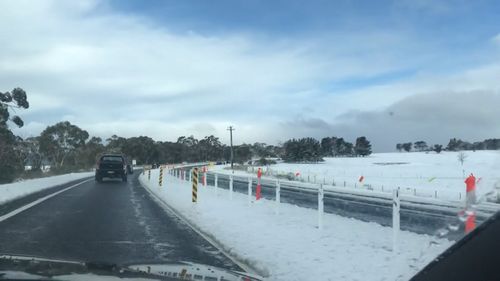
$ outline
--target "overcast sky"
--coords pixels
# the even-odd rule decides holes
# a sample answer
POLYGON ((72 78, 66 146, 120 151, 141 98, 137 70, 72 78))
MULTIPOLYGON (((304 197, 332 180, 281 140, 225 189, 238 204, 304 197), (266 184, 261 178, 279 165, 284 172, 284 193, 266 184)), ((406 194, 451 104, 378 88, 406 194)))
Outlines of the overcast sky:
POLYGON ((472 141, 500 135, 500 1, 443 1, 421 0, 385 1, 258 1, 101 1, 97 0, 67 1, 40 1, 0 0, 0 92, 19 86, 27 90, 30 109, 16 112, 25 120, 25 127, 14 131, 22 137, 37 135, 48 125, 67 120, 87 130, 90 134, 106 138, 114 134, 125 137, 146 135, 158 140, 174 141, 181 135, 203 136, 213 134, 228 142, 227 126, 235 126, 235 143, 260 141, 274 144, 292 137, 342 136, 351 141, 362 134, 371 140, 375 151, 392 151, 396 143, 417 140, 446 144, 450 137, 460 137, 472 141))

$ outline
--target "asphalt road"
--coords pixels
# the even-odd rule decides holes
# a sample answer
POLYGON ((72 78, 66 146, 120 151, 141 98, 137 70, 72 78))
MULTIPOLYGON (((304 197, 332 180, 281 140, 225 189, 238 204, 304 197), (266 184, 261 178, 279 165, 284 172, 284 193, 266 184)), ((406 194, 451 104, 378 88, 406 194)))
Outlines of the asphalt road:
MULTIPOLYGON (((140 185, 137 179, 139 172, 129 176, 129 182, 115 181, 96 183, 93 179, 83 184, 66 191, 43 202, 0 223, 0 253, 5 254, 30 255, 48 258, 116 263, 125 265, 139 263, 154 263, 172 261, 189 261, 228 269, 241 270, 240 268, 173 215, 160 208, 140 185)), ((30 200, 22 199, 0 208, 0 214, 21 206, 30 200)), ((70 185, 68 184, 54 189, 62 189, 70 185)), ((42 193, 36 196, 46 195, 42 193)))

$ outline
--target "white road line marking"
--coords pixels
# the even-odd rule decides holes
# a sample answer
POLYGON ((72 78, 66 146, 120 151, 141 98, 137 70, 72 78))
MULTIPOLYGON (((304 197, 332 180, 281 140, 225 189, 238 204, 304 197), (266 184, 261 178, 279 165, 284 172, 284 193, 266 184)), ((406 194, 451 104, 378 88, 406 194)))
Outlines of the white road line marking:
POLYGON ((46 200, 51 198, 61 193, 80 185, 94 179, 88 179, 68 187, 61 190, 38 199, 30 203, 12 211, 4 215, 0 216, 0 222, 2 222, 28 209, 41 203, 46 200))

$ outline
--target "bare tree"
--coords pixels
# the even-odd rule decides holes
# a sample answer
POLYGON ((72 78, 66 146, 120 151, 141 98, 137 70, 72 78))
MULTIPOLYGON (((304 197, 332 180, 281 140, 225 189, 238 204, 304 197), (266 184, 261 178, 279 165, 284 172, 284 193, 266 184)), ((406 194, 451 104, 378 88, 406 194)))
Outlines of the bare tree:
POLYGON ((463 152, 461 152, 457 155, 458 161, 461 163, 462 167, 465 160, 468 156, 463 152))

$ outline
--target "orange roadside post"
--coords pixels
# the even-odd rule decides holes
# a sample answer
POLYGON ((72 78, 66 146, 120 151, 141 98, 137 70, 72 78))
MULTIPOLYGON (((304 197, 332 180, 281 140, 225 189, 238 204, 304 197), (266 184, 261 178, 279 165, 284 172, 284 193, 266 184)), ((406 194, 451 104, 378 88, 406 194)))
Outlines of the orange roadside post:
POLYGON ((262 171, 260 167, 258 169, 257 175, 257 179, 256 196, 256 200, 259 200, 261 197, 261 181, 262 171))
POLYGON ((474 230, 476 226, 475 220, 476 222, 476 217, 475 212, 471 211, 473 212, 471 212, 467 214, 467 218, 465 222, 465 234, 467 234, 474 230))

